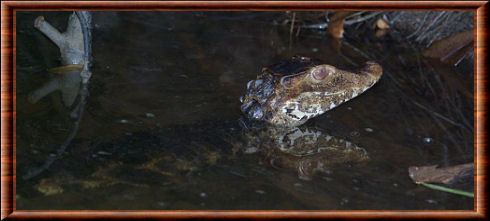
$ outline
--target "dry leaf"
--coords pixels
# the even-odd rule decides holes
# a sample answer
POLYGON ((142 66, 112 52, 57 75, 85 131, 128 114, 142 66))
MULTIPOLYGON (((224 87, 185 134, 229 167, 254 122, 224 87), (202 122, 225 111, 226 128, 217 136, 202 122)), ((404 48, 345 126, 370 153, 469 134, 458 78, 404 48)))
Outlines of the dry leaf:
POLYGON ((388 22, 382 18, 379 18, 376 22, 376 28, 381 29, 388 29, 389 27, 388 22))
POLYGON ((330 35, 335 38, 343 38, 344 28, 343 28, 345 20, 345 19, 351 12, 340 11, 340 12, 335 13, 332 17, 327 30, 330 35))
POLYGON ((68 65, 54 68, 50 69, 49 68, 49 72, 53 73, 54 74, 65 74, 75 72, 81 72, 83 68, 83 66, 81 65, 71 64, 73 65, 68 65))
POLYGON ((413 166, 408 168, 410 178, 416 183, 426 182, 427 183, 441 183, 448 184, 452 182, 457 178, 462 176, 473 170, 473 163, 466 163, 468 164, 463 164, 450 167, 442 168, 437 168, 437 165, 427 166, 420 166, 422 167, 413 166))
POLYGON ((388 33, 388 29, 377 29, 375 33, 375 35, 377 38, 381 38, 382 37, 388 33))
POLYGON ((428 48, 423 51, 422 55, 426 57, 434 58, 439 59, 444 62, 454 55, 460 54, 458 51, 467 49, 467 46, 473 44, 473 37, 474 33, 473 29, 468 31, 462 32, 454 34, 446 38, 439 40, 434 43, 428 48))

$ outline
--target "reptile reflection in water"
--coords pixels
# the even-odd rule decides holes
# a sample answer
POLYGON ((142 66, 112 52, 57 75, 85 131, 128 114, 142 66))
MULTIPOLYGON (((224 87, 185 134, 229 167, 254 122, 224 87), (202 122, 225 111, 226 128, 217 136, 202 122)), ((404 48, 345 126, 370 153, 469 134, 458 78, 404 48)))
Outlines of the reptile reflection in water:
POLYGON ((243 143, 233 145, 240 148, 242 152, 248 154, 258 152, 273 167, 279 169, 289 169, 296 170, 300 179, 307 180, 311 180, 315 173, 320 172, 324 172, 330 169, 329 167, 335 164, 355 162, 356 163, 368 161, 369 157, 366 150, 347 140, 332 136, 320 129, 312 126, 304 125, 290 128, 278 127, 266 127, 258 129, 250 129, 244 132, 244 138, 243 143))
MULTIPOLYGON (((366 150, 346 140, 331 136, 317 128, 305 125, 291 128, 269 127, 243 129, 237 121, 206 122, 195 125, 185 125, 162 128, 150 131, 142 131, 94 146, 91 151, 80 156, 68 156, 58 162, 58 166, 51 168, 51 178, 41 180, 37 186, 37 190, 56 189, 60 194, 65 189, 76 187, 85 189, 102 188, 117 185, 127 185, 139 188, 170 188, 166 184, 171 183, 181 187, 192 185, 193 181, 188 179, 202 173, 208 173, 210 168, 217 171, 224 170, 229 173, 236 174, 236 170, 247 167, 240 176, 248 178, 257 166, 264 174, 275 174, 279 170, 295 172, 300 180, 311 180, 316 174, 331 170, 333 165, 345 163, 363 163, 370 159, 366 150), (82 174, 77 170, 70 171, 66 168, 84 168, 82 174)), ((274 179, 275 175, 271 177, 262 175, 266 179, 274 179)))

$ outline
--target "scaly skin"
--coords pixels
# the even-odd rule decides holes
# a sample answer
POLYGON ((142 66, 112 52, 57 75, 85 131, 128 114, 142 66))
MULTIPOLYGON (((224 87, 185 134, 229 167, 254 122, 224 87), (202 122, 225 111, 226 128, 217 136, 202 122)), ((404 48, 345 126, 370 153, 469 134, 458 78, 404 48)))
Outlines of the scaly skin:
POLYGON ((366 62, 363 67, 352 72, 339 69, 331 65, 323 64, 313 59, 305 57, 295 56, 294 57, 281 63, 264 68, 261 74, 247 84, 247 92, 241 99, 242 105, 241 110, 250 119, 261 121, 265 121, 275 126, 288 127, 298 126, 305 123, 307 120, 322 114, 359 95, 374 85, 380 78, 382 74, 382 67, 378 64, 374 62, 366 62))

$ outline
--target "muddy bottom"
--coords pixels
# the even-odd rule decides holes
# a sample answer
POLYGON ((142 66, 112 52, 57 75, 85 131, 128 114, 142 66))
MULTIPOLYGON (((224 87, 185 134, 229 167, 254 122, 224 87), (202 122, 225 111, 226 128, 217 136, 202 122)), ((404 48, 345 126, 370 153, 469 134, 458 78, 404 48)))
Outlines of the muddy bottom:
MULTIPOLYGON (((34 19, 41 14, 55 27, 63 31, 69 12, 17 12, 16 34, 16 210, 73 209, 150 209, 160 210, 183 209, 276 209, 331 210, 393 209, 416 210, 473 209, 473 198, 433 190, 414 184, 408 176, 408 166, 439 165, 443 167, 473 162, 473 72, 471 65, 462 64, 457 68, 425 59, 409 45, 394 44, 389 35, 379 38, 368 36, 364 39, 347 38, 339 43, 320 31, 302 30, 290 34, 289 26, 277 25, 285 17, 285 12, 93 12, 93 74, 89 87, 90 94, 77 135, 63 153, 56 154, 75 125, 69 114, 75 105, 65 108, 59 91, 49 95, 34 104, 28 102, 28 94, 57 77, 46 70, 60 65, 57 47, 33 27, 34 19), (308 127, 313 127, 330 136, 349 141, 365 149, 369 157, 368 161, 329 163, 323 161, 327 166, 306 179, 298 175, 298 169, 293 166, 279 168, 270 155, 243 145, 243 130, 238 121, 240 114, 239 98, 245 91, 247 82, 255 78, 263 67, 288 58, 294 55, 314 57, 340 68, 352 69, 371 59, 383 65, 384 73, 380 81, 365 93, 308 122, 308 127)), ((449 185, 454 188, 473 192, 473 184, 471 180, 449 185)))

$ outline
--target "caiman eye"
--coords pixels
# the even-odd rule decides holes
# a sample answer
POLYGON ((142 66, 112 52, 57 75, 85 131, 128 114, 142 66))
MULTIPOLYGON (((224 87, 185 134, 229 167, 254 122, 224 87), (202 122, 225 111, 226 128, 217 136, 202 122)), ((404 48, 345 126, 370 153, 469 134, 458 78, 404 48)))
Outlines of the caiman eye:
POLYGON ((321 66, 312 70, 311 74, 313 78, 314 81, 317 82, 325 80, 327 77, 333 74, 334 74, 335 70, 331 67, 327 66, 321 66))
POLYGON ((323 80, 327 75, 327 70, 326 72, 325 68, 320 68, 314 71, 313 72, 313 77, 317 80, 323 80))

